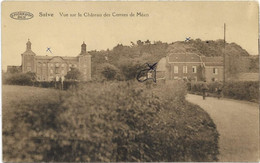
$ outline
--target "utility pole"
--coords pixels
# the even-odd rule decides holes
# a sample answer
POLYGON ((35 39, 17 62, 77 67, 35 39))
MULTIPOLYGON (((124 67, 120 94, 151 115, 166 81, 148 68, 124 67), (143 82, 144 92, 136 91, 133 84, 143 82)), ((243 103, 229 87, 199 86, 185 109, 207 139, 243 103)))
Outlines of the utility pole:
POLYGON ((223 49, 224 47, 223 52, 223 86, 225 84, 226 80, 226 71, 225 73, 226 69, 226 58, 225 51, 226 37, 226 25, 224 22, 224 45, 223 49))

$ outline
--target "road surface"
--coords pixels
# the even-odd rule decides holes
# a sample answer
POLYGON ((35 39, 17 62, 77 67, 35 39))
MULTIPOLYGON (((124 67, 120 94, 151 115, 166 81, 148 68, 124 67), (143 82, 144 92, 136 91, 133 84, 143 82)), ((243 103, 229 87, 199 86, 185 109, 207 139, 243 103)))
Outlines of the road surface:
POLYGON ((219 157, 219 161, 224 162, 259 162, 259 105, 255 103, 246 102, 242 101, 227 99, 222 99, 218 100, 218 98, 208 97, 204 101, 201 96, 188 94, 186 97, 187 100, 192 103, 197 104, 207 112, 213 120, 217 127, 217 129, 220 135, 219 142, 219 149, 220 153, 219 157))

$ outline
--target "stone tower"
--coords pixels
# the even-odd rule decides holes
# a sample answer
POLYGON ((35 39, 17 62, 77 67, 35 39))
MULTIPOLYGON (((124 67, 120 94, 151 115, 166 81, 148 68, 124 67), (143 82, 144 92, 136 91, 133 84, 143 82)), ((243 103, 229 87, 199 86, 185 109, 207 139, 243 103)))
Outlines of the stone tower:
POLYGON ((26 50, 25 52, 21 54, 22 58, 22 72, 26 73, 27 72, 35 72, 35 63, 34 65, 35 59, 35 55, 36 55, 31 49, 31 45, 32 45, 29 39, 28 38, 28 42, 26 44, 26 50))
POLYGON ((83 44, 81 46, 81 52, 78 57, 79 57, 79 70, 81 73, 83 77, 83 80, 86 81, 87 81, 91 80, 91 56, 86 50, 86 45, 84 41, 83 44))

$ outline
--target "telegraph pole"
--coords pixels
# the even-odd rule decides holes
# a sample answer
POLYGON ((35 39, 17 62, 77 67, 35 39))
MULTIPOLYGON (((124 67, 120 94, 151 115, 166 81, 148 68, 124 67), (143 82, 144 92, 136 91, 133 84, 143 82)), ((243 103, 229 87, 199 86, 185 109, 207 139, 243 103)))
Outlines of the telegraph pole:
POLYGON ((225 50, 226 36, 226 25, 224 22, 224 45, 223 49, 224 47, 223 52, 223 86, 225 84, 226 80, 226 71, 225 73, 226 69, 226 59, 225 50))

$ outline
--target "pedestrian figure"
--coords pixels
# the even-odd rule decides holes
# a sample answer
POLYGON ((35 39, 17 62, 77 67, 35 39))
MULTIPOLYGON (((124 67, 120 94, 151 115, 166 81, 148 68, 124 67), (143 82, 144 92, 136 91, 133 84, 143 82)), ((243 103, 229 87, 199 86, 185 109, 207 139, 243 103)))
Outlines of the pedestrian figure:
POLYGON ((202 86, 203 96, 203 100, 205 100, 206 96, 206 91, 209 89, 206 82, 205 80, 202 86))
POLYGON ((222 89, 220 85, 219 85, 217 89, 217 95, 218 99, 220 99, 222 91, 222 89))

